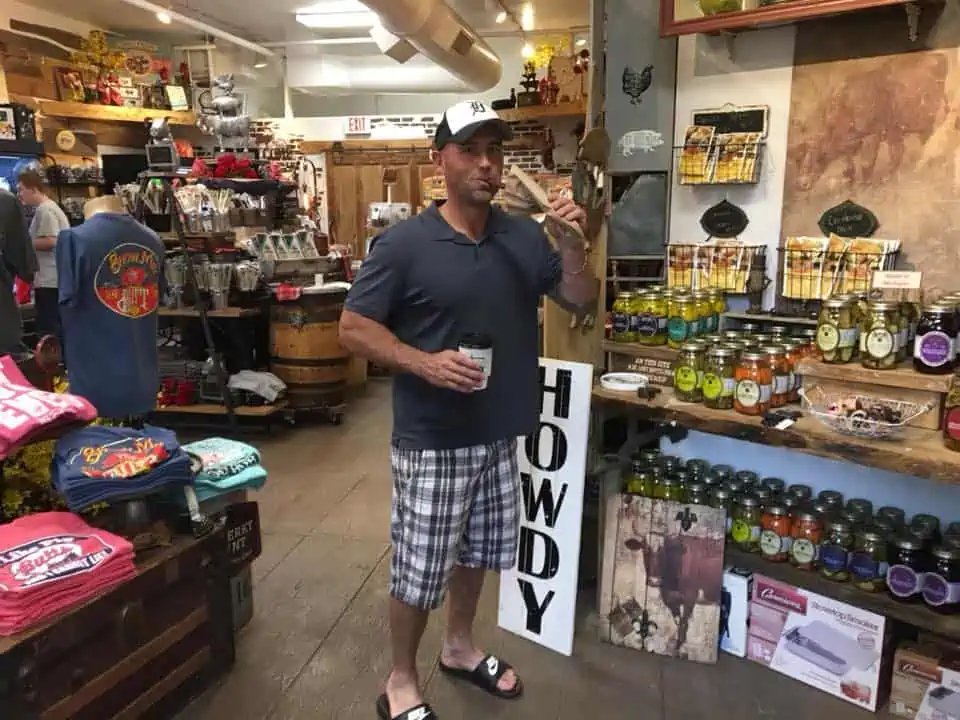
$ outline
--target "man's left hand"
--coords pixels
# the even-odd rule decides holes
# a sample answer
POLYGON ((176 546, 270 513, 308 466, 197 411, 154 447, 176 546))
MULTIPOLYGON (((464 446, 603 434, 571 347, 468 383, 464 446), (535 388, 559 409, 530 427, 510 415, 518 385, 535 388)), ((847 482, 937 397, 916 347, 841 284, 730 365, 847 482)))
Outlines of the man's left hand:
POLYGON ((586 212, 570 198, 561 196, 555 198, 551 201, 550 208, 552 212, 561 218, 578 226, 582 231, 586 231, 586 212))

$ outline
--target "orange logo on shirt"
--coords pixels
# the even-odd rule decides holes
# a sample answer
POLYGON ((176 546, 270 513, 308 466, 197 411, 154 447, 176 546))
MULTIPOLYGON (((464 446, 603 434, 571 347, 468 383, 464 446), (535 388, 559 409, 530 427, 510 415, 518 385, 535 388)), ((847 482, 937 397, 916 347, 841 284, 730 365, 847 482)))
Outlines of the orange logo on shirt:
POLYGON ((153 313, 159 305, 160 297, 160 260, 153 250, 135 243, 124 243, 106 255, 95 274, 94 283, 94 290, 99 300, 112 311, 124 317, 137 318, 153 313))

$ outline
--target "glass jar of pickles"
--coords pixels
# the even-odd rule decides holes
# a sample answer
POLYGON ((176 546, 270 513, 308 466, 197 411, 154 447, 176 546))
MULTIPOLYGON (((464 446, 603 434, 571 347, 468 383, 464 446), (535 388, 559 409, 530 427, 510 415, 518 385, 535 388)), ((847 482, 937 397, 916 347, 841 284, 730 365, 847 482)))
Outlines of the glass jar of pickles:
POLYGON ((856 535, 854 549, 850 556, 849 567, 853 582, 858 589, 868 592, 882 592, 885 588, 885 581, 888 569, 887 540, 882 534, 869 530, 860 532, 856 535))
POLYGON ((686 343, 681 346, 680 353, 674 363, 673 370, 674 389, 676 398, 683 402, 699 402, 703 400, 704 358, 704 350, 701 345, 694 343, 686 343))
POLYGON ((667 302, 665 297, 660 293, 650 290, 638 292, 633 302, 633 313, 631 318, 634 322, 633 330, 637 342, 644 345, 657 346, 667 344, 667 302))
POLYGON ((631 315, 633 308, 633 295, 629 292, 622 292, 617 295, 612 308, 612 339, 617 342, 631 342, 635 340, 635 335, 630 328, 631 315))
POLYGON ((689 338, 694 337, 697 333, 699 317, 694 299, 691 295, 685 294, 673 295, 669 303, 668 310, 667 333, 667 340, 669 347, 680 348, 689 338))
POLYGON ((760 347, 760 351, 766 354, 772 370, 772 390, 770 400, 770 407, 781 407, 787 404, 789 397, 791 377, 790 367, 784 348, 779 345, 768 345, 760 347))
POLYGON ((657 485, 654 491, 654 497, 660 500, 681 502, 685 502, 685 490, 683 486, 677 479, 670 475, 663 477, 657 485))
POLYGON ((759 501, 754 497, 747 495, 738 499, 735 507, 731 532, 731 537, 740 549, 749 552, 759 552, 759 542, 762 529, 762 511, 759 501))
POLYGON ((733 521, 731 507, 732 494, 726 489, 722 487, 717 487, 711 491, 710 502, 711 507, 718 509, 723 509, 726 513, 726 523, 725 532, 728 537, 731 531, 733 521))
POLYGON ((691 479, 699 481, 702 480, 706 476, 710 469, 710 464, 707 460, 696 458, 688 459, 685 465, 686 469, 690 473, 691 479))
POLYGON ((686 487, 686 502, 695 505, 709 506, 710 500, 707 485, 701 482, 689 482, 686 487))
POLYGON ((702 386, 703 401, 706 406, 715 409, 733 409, 736 386, 735 374, 737 361, 736 353, 732 348, 721 346, 716 346, 709 349, 707 353, 702 386))
POLYGON ((713 310, 717 317, 717 322, 716 329, 719 329, 719 317, 726 312, 726 300, 725 293, 720 288, 711 288, 708 291, 713 310))
POLYGON ((698 318, 698 334, 715 333, 719 326, 719 316, 715 313, 709 293, 704 290, 697 290, 692 293, 697 310, 698 318))
POLYGON ((773 376, 771 367, 766 354, 756 351, 750 350, 742 353, 735 373, 736 385, 734 399, 734 407, 737 412, 747 415, 762 415, 768 410, 772 391, 773 376))
POLYGON ((850 579, 849 564, 850 555, 854 547, 854 529, 851 524, 843 520, 835 519, 828 523, 826 529, 826 535, 820 549, 819 559, 818 563, 821 575, 826 578, 838 582, 846 582, 850 579))
POLYGON ((854 357, 857 349, 858 329, 854 315, 854 305, 850 300, 842 298, 831 298, 824 301, 818 320, 818 326, 816 332, 816 345, 825 363, 850 363, 854 357))
POLYGON ((895 303, 877 300, 870 303, 861 338, 861 362, 864 367, 875 369, 891 369, 896 366, 900 352, 901 316, 899 306, 895 303))

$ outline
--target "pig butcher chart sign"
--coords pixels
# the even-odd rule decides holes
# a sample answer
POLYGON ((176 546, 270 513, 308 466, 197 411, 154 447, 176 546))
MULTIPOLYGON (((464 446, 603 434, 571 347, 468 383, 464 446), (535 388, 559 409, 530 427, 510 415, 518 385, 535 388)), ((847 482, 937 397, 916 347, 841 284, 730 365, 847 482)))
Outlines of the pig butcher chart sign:
POLYGON ((499 626, 564 655, 572 654, 584 487, 593 369, 592 365, 540 358, 540 412, 537 430, 518 444, 522 502, 517 562, 512 569, 501 574, 499 606, 499 626))

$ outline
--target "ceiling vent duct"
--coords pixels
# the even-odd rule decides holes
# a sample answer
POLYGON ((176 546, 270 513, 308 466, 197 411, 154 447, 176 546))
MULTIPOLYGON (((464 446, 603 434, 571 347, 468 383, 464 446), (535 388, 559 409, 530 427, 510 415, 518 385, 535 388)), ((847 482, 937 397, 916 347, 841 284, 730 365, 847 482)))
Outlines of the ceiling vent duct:
POLYGON ((362 0, 367 7, 378 14, 385 34, 375 28, 371 34, 378 45, 385 41, 392 50, 386 53, 398 60, 410 52, 394 47, 404 42, 416 49, 421 54, 454 76, 473 92, 485 92, 496 86, 500 81, 502 70, 500 59, 487 43, 465 24, 461 17, 442 0, 362 0))

